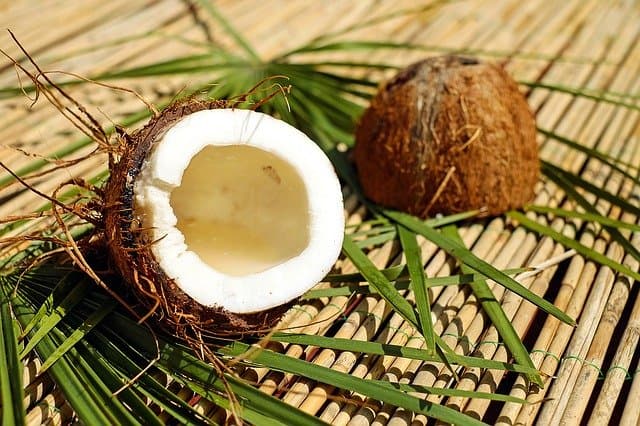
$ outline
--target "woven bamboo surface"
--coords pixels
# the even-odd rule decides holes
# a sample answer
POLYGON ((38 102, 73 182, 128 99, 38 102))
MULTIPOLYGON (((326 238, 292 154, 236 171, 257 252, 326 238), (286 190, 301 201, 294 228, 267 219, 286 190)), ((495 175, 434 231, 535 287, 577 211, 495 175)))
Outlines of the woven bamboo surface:
MULTIPOLYGON (((466 369, 454 383, 445 367, 390 356, 360 358, 356 353, 308 349, 295 345, 282 346, 281 351, 357 376, 460 389, 507 393, 539 403, 524 405, 430 395, 425 398, 449 405, 494 424, 607 424, 640 425, 640 385, 638 340, 640 335, 640 296, 632 280, 576 255, 534 276, 520 278, 520 282, 579 320, 576 329, 560 323, 497 285, 493 289, 532 354, 536 367, 548 375, 544 388, 528 395, 522 379, 501 372, 466 369)), ((349 34, 351 39, 384 39, 433 45, 432 51, 395 53, 389 49, 378 53, 379 59, 401 65, 444 50, 469 49, 497 53, 515 79, 634 94, 640 93, 640 3, 634 1, 560 0, 445 1, 421 14, 399 17, 349 34)), ((183 41, 233 43, 206 13, 186 1, 90 0, 81 2, 47 0, 37 1, 0 2, 0 28, 9 28, 46 70, 61 70, 85 75, 163 60, 198 50, 183 41), (112 43, 129 36, 127 44, 112 43)), ((265 58, 314 37, 395 10, 414 6, 414 1, 221 0, 215 4, 265 58)), ((640 164, 640 115, 637 110, 542 88, 523 88, 540 126, 633 164, 640 164)), ((303 332, 418 347, 424 343, 392 309, 374 295, 354 300, 340 295, 297 306, 286 316, 287 326, 303 332)), ((345 404, 333 387, 257 369, 244 371, 245 377, 259 383, 259 388, 334 424, 419 425, 428 422, 423 417, 355 395, 345 404)), ((76 137, 72 127, 48 103, 21 97, 0 101, 0 160, 16 171, 39 155, 50 156, 76 137)), ((436 332, 459 353, 506 361, 509 355, 466 287, 449 286, 431 288, 436 332)), ((466 245, 500 269, 536 265, 562 255, 567 250, 547 238, 540 237, 501 218, 473 223, 461 229, 466 245)), ((640 189, 576 151, 540 136, 540 155, 637 204, 640 189)), ((31 359, 25 372, 29 424, 59 424, 68 422, 73 412, 47 377, 31 383, 40 362, 31 359)), ((638 271, 638 263, 604 235, 578 221, 555 218, 552 228, 638 271)), ((142 106, 134 97, 88 86, 69 89, 73 96, 88 107, 98 108, 114 122, 142 106)), ((131 87, 151 101, 202 81, 202 75, 120 81, 118 85, 131 87)), ((0 191, 0 217, 32 211, 42 203, 36 196, 13 185, 0 191)), ((36 186, 47 193, 70 176, 91 176, 105 167, 104 158, 92 158, 54 173, 36 186)), ((451 274, 455 264, 431 243, 422 241, 427 276, 441 276, 451 274)), ((535 204, 556 206, 564 204, 562 193, 553 183, 540 181, 535 204)), ((367 253, 379 268, 400 263, 395 245, 389 243, 367 253)), ((346 189, 346 212, 350 225, 362 221, 365 210, 346 189)), ((0 60, 0 86, 16 86, 16 72, 7 60, 0 60)), ((605 200, 589 199, 601 212, 618 219, 621 212, 605 200)), ((16 58, 22 58, 17 47, 5 33, 0 34, 0 47, 16 58)), ((344 273, 355 270, 347 261, 338 262, 344 273)), ((204 406, 220 422, 226 414, 204 406)), ((638 247, 638 236, 624 234, 638 247)), ((626 214, 621 219, 635 223, 638 219, 626 214)))

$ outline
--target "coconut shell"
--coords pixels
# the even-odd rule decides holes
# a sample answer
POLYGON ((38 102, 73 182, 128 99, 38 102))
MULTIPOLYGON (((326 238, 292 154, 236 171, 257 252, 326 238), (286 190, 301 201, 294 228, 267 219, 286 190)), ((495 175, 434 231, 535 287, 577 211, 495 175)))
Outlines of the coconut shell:
POLYGON ((153 242, 149 241, 134 210, 134 183, 146 158, 168 129, 178 122, 182 117, 201 110, 226 107, 223 101, 204 102, 195 100, 188 100, 172 105, 150 120, 146 126, 133 134, 123 136, 120 158, 111 162, 110 177, 106 185, 104 214, 106 239, 110 262, 131 286, 132 291, 145 309, 154 312, 153 318, 173 334, 179 337, 198 340, 204 336, 234 336, 266 333, 274 326, 290 306, 289 304, 252 314, 236 314, 221 308, 201 305, 181 290, 171 278, 166 275, 154 257, 151 248, 153 242))
POLYGON ((489 215, 498 215, 508 210, 521 207, 532 198, 539 175, 539 160, 534 117, 514 80, 498 65, 458 56, 443 56, 428 59, 414 64, 401 71, 381 88, 362 117, 357 127, 354 157, 361 184, 366 196, 379 204, 423 217, 438 213, 448 214, 484 208, 489 215))

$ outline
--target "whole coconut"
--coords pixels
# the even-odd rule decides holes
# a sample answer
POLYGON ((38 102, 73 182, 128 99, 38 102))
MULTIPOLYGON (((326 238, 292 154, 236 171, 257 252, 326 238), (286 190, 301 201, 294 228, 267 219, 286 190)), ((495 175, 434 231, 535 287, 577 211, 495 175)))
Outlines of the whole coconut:
POLYGON ((471 58, 455 56, 442 56, 421 61, 404 69, 382 87, 361 119, 356 132, 355 160, 361 184, 367 197, 382 205, 423 217, 437 213, 447 214, 484 208, 489 215, 496 215, 521 206, 532 198, 539 173, 538 152, 534 117, 516 83, 500 66, 471 58))

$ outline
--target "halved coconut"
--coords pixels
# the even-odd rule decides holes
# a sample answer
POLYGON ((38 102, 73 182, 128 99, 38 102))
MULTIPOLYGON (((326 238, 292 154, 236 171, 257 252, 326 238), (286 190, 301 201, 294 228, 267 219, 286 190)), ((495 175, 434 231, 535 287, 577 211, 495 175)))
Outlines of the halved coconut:
POLYGON ((330 162, 313 141, 292 126, 262 113, 239 109, 209 108, 214 105, 193 102, 171 107, 141 131, 132 136, 131 146, 117 164, 107 189, 107 227, 110 252, 115 263, 149 306, 158 301, 165 309, 166 319, 174 325, 192 321, 213 334, 241 333, 269 327, 275 323, 290 302, 311 288, 329 272, 340 252, 344 227, 343 205, 340 185, 330 162))

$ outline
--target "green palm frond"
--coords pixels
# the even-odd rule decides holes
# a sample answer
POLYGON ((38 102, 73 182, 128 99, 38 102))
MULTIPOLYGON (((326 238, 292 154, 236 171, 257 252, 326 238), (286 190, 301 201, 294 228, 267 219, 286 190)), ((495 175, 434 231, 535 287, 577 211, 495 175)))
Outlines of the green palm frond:
POLYGON ((24 397, 23 376, 23 366, 20 360, 19 354, 21 346, 17 338, 17 325, 12 314, 13 304, 12 289, 4 285, 6 281, 0 277, 0 284, 3 288, 0 292, 0 382, 2 391, 0 395, 2 403, 2 424, 7 426, 24 423, 26 414, 23 402, 24 397))
POLYGON ((397 228, 399 237, 406 260, 411 283, 411 288, 414 293, 419 323, 418 329, 424 338, 426 346, 429 350, 434 351, 436 346, 435 339, 435 335, 432 322, 431 305, 429 298, 422 258, 421 249, 418 243, 416 235, 407 229, 401 226, 397 228))

